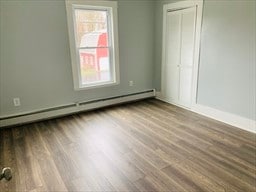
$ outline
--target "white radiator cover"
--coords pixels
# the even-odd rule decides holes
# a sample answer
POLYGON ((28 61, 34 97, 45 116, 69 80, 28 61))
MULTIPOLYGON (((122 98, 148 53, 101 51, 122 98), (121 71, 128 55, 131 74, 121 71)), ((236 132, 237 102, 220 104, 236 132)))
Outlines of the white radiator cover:
POLYGON ((123 95, 114 97, 107 98, 82 102, 69 104, 65 106, 61 106, 53 108, 45 109, 24 113, 14 115, 10 116, 4 116, 0 117, 0 128, 5 127, 6 127, 28 123, 35 122, 41 120, 49 119, 63 116, 80 112, 85 111, 91 110, 103 107, 119 104, 149 98, 155 97, 155 90, 153 89, 137 93, 127 95, 123 95))

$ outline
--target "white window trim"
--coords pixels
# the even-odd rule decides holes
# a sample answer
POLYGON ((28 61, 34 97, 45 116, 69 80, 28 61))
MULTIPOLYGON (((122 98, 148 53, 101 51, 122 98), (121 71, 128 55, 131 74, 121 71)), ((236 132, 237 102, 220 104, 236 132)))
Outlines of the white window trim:
POLYGON ((118 31, 117 6, 117 2, 115 1, 97 1, 77 0, 65 0, 66 4, 67 20, 68 24, 69 38, 71 58, 72 69, 74 88, 76 90, 84 90, 88 89, 104 87, 116 85, 120 83, 119 62, 118 31), (111 37, 113 42, 112 46, 114 51, 115 52, 111 54, 111 60, 113 68, 113 81, 109 82, 98 83, 87 85, 86 86, 81 84, 81 81, 79 65, 79 58, 77 54, 76 42, 74 30, 74 18, 73 11, 74 7, 79 9, 79 7, 83 8, 83 6, 84 6, 97 9, 101 8, 105 8, 108 7, 112 12, 112 18, 111 23, 112 23, 110 31, 112 36, 111 37))

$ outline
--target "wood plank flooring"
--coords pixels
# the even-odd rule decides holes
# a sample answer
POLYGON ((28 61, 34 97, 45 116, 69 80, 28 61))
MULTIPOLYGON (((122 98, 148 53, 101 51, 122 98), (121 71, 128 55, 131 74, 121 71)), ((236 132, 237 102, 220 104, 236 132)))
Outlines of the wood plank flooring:
POLYGON ((251 192, 256 191, 256 135, 210 119, 166 103, 154 99, 144 100, 144 101, 106 108, 51 120, 0 130, 0 168, 7 165, 13 169, 13 178, 10 182, 0 181, 0 191, 26 191, 30 192, 43 191, 87 191, 94 192, 107 191, 126 191, 135 192, 139 191, 194 192, 207 191, 211 192, 232 191, 251 192))

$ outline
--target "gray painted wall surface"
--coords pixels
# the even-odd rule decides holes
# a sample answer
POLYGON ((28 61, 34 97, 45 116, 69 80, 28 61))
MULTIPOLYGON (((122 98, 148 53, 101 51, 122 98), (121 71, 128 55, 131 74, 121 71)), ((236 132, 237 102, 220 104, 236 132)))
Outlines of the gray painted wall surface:
MULTIPOLYGON (((136 92, 152 88, 160 90, 161 84, 162 25, 162 4, 169 2, 175 2, 175 0, 135 1, 119 0, 119 32, 120 54, 120 66, 121 84, 117 86, 83 91, 74 91, 73 87, 69 48, 68 34, 64 1, 57 0, 51 1, 32 0, 28 1, 1 1, 0 9, 0 115, 6 115, 60 105, 72 102, 81 101, 136 92), (22 106, 17 108, 13 107, 12 98, 21 97, 22 106), (135 86, 130 88, 127 81, 134 80, 135 86)), ((249 118, 255 119, 255 86, 255 23, 256 1, 245 0, 241 1, 219 1, 207 0, 204 5, 200 64, 199 77, 198 103, 207 106, 249 118)))
MULTIPOLYGON (((207 106, 244 117, 256 120, 256 105, 255 101, 256 95, 256 84, 255 53, 256 33, 255 29, 256 17, 256 1, 252 0, 238 0, 234 1, 226 0, 206 0, 204 4, 201 40, 201 47, 198 92, 198 103, 207 106)), ((155 33, 156 40, 156 49, 155 66, 154 85, 159 91, 161 88, 161 74, 162 34, 162 7, 163 1, 158 1, 156 9, 156 21, 157 29, 155 33)))
POLYGON ((17 1, 6 1, 0 0, 0 13, 0 115, 6 115, 66 104, 74 102, 114 96, 142 91, 153 88, 153 74, 154 56, 153 52, 154 26, 154 2, 150 1, 128 1, 120 0, 118 6, 119 17, 120 71, 120 85, 111 87, 81 91, 74 91, 71 67, 71 60, 70 56, 65 4, 63 0, 59 0, 47 1, 43 0, 17 1), (14 108, 12 99, 19 96, 22 105, 14 108), (128 84, 129 80, 134 80, 134 86, 130 88, 128 84))
POLYGON ((206 1, 204 6, 203 23, 201 42, 201 51, 199 76, 198 95, 198 103, 224 111, 229 112, 252 119, 256 119, 255 111, 256 107, 255 100, 256 95, 255 90, 256 86, 255 75, 256 77, 255 58, 255 45, 256 41, 255 39, 256 33, 255 29, 256 17, 256 1, 232 1, 229 0, 225 1, 206 1))

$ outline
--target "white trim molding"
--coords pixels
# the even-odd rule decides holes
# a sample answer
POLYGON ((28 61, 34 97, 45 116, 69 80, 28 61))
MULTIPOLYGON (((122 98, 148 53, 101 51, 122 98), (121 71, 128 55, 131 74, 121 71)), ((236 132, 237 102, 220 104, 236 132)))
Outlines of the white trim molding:
MULTIPOLYGON (((192 109, 185 108, 186 109, 215 120, 225 123, 244 130, 254 133, 256 133, 256 121, 254 120, 243 117, 227 112, 226 112, 210 107, 199 104, 195 104, 190 108, 192 109)), ((156 92, 156 99, 178 106, 178 105, 169 101, 162 96, 161 92, 156 92)), ((178 107, 184 108, 182 105, 178 107)))
POLYGON ((253 133, 256 133, 256 121, 230 113, 226 112, 216 109, 198 104, 196 104, 193 108, 192 106, 192 111, 216 120, 223 122, 228 124, 239 128, 253 133))

